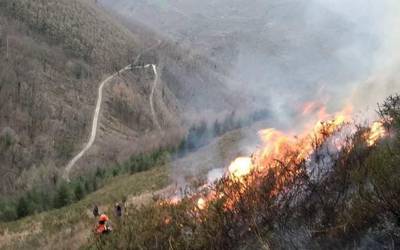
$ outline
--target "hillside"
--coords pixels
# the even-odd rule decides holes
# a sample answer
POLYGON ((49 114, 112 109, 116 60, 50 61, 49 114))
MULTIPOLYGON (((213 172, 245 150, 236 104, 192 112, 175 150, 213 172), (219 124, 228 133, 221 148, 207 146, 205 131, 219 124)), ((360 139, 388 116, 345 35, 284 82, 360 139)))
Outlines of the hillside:
MULTIPOLYGON (((182 178, 192 180, 200 176, 206 178, 207 170, 219 166, 223 162, 234 158, 244 152, 238 145, 246 138, 246 134, 263 126, 264 122, 259 124, 240 130, 236 130, 214 140, 207 146, 196 152, 178 160, 169 162, 162 166, 155 166, 151 170, 131 175, 124 175, 108 179, 105 186, 77 203, 63 208, 30 216, 14 222, 0 223, 0 249, 30 249, 34 248, 47 249, 76 249, 85 245, 91 237, 91 231, 95 223, 94 219, 91 213, 94 204, 98 204, 101 210, 113 215, 113 204, 126 198, 128 207, 133 207, 148 204, 152 201, 153 196, 164 196, 173 194, 178 180, 182 178), (187 163, 196 161, 197 165, 189 169, 187 163), (207 157, 207 161, 202 160, 207 157)), ((119 226, 115 224, 116 231, 119 226)))
POLYGON ((130 58, 138 54, 133 50, 140 50, 138 42, 132 34, 114 22, 96 6, 84 1, 18 1, 0 1, 1 35, 1 75, 0 99, 2 102, 0 110, 1 146, 1 179, 0 192, 4 194, 23 189, 28 189, 37 182, 48 183, 56 180, 57 172, 61 170, 69 159, 81 146, 89 133, 91 118, 95 103, 98 84, 104 76, 129 63, 130 58))
MULTIPOLYGON (((398 42, 397 31, 390 29, 399 23, 397 18, 398 4, 390 0, 369 3, 353 2, 349 4, 345 1, 301 0, 256 0, 244 3, 240 0, 220 0, 216 1, 178 0, 171 1, 159 0, 100 0, 98 1, 133 22, 137 20, 157 31, 177 43, 192 48, 212 61, 217 71, 224 71, 226 89, 240 94, 242 101, 240 108, 255 109, 262 107, 271 107, 288 128, 299 108, 304 102, 317 100, 323 103, 329 102, 329 108, 333 110, 343 106, 349 93, 358 85, 362 89, 368 76, 386 74, 386 66, 375 60, 393 53, 384 50, 397 51, 395 47, 398 42)), ((379 97, 371 96, 368 103, 371 107, 392 92, 389 91, 379 97)))
POLYGON ((345 131, 350 128, 354 125, 343 121, 343 116, 336 116, 332 119, 321 122, 308 134, 295 137, 273 129, 262 130, 264 143, 249 157, 236 158, 225 170, 225 175, 215 182, 205 181, 200 174, 193 178, 180 193, 162 198, 157 198, 143 207, 132 207, 127 210, 123 225, 108 235, 99 238, 93 237, 87 247, 99 249, 356 249, 398 249, 400 245, 399 200, 399 149, 400 95, 391 96, 379 106, 379 120, 369 125, 355 124, 355 128, 350 134, 345 131))
POLYGON ((227 97, 232 93, 224 88, 223 71, 215 71, 212 62, 188 48, 183 48, 157 35, 139 24, 122 25, 123 21, 106 13, 95 1, 73 0, 52 1, 0 0, 1 57, 0 88, 0 138, 1 142, 0 193, 12 195, 16 192, 30 189, 38 183, 45 185, 56 185, 69 160, 83 148, 91 132, 93 114, 100 82, 132 62, 136 68, 113 77, 104 87, 104 94, 97 135, 93 146, 72 169, 73 176, 123 162, 133 154, 149 152, 157 148, 177 145, 185 132, 185 127, 202 119, 212 122, 220 115, 225 115, 237 106, 234 101, 238 95, 227 97), (156 64, 158 80, 151 68, 142 68, 147 64, 156 64))
POLYGON ((360 126, 358 131, 350 138, 344 139, 345 143, 338 154, 329 150, 329 137, 337 133, 329 129, 333 121, 326 122, 323 136, 313 142, 314 152, 310 161, 298 161, 297 140, 295 145, 288 144, 287 151, 282 152, 283 161, 264 161, 272 167, 265 176, 260 172, 250 172, 248 176, 234 175, 222 179, 204 190, 202 184, 206 180, 208 170, 224 166, 237 156, 249 153, 249 149, 242 148, 241 145, 257 144, 256 139, 247 136, 269 124, 263 123, 231 132, 213 141, 207 146, 183 158, 138 174, 110 178, 107 185, 75 204, 61 209, 39 214, 14 222, 1 224, 0 248, 25 249, 35 248, 48 249, 66 249, 83 247, 89 249, 162 249, 170 247, 177 249, 319 249, 349 249, 355 246, 362 249, 396 249, 400 243, 398 236, 398 172, 397 166, 398 144, 398 113, 400 96, 390 98, 381 106, 380 113, 387 129, 393 136, 378 137, 371 128, 360 126), (99 204, 100 210, 110 214, 114 232, 102 239, 90 234, 95 221, 90 212, 94 204, 99 204), (126 199, 127 207, 121 225, 114 216, 113 204, 126 199), (188 195, 177 202, 172 199, 182 192, 182 180, 186 182, 188 195), (314 171, 308 171, 310 162, 315 165, 314 171), (224 195, 215 197, 213 191, 224 195), (283 196, 275 197, 277 191, 283 196))
POLYGON ((249 249, 400 249, 400 110, 399 47, 400 3, 394 0, 371 1, 279 0, 209 0, 0 0, 0 249, 249 249))

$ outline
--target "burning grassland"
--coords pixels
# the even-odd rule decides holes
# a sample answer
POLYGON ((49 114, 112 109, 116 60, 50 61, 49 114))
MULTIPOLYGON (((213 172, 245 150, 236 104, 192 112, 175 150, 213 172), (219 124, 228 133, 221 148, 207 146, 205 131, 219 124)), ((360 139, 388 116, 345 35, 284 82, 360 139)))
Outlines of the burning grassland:
MULTIPOLYGON (((263 142, 251 156, 238 157, 226 168, 212 172, 205 183, 183 194, 159 200, 147 207, 132 209, 123 233, 115 233, 115 242, 129 242, 122 247, 144 249, 237 249, 242 244, 250 244, 251 249, 266 247, 274 249, 285 248, 320 248, 334 244, 339 248, 345 248, 364 237, 369 232, 369 228, 383 225, 383 219, 396 222, 400 205, 398 201, 400 197, 398 159, 400 147, 396 138, 400 116, 392 117, 400 109, 388 106, 396 111, 380 112, 380 119, 369 126, 356 125, 351 119, 351 113, 346 111, 326 117, 324 111, 317 112, 328 119, 318 121, 301 133, 288 133, 274 129, 266 129, 258 132, 263 142), (287 242, 288 237, 294 242, 287 242)), ((388 234, 393 236, 398 227, 395 225, 387 229, 388 234)), ((395 245, 400 238, 395 238, 395 245)))
MULTIPOLYGON (((352 140, 356 133, 362 132, 362 136, 359 136, 368 147, 374 146, 380 138, 384 138, 387 134, 382 122, 378 121, 373 122, 370 126, 358 127, 351 120, 351 106, 346 107, 342 112, 331 115, 327 114, 325 107, 321 106, 315 111, 315 104, 306 104, 302 114, 309 116, 311 112, 316 113, 317 120, 314 125, 306 125, 305 130, 297 135, 293 133, 286 133, 273 128, 265 129, 258 131, 262 144, 251 156, 242 156, 235 159, 227 168, 210 171, 209 176, 221 175, 219 179, 215 178, 188 194, 183 194, 176 195, 162 202, 173 204, 178 204, 185 195, 191 198, 196 196, 198 208, 202 209, 206 208, 208 203, 225 198, 225 208, 230 209, 237 203, 239 198, 234 195, 227 195, 231 186, 236 184, 243 193, 251 186, 258 186, 261 179, 272 173, 275 179, 274 190, 271 195, 279 195, 285 189, 286 183, 291 181, 302 175, 317 171, 316 167, 321 168, 321 164, 315 162, 315 155, 323 154, 333 162, 335 157, 344 149, 350 150, 353 144, 352 140), (216 183, 216 187, 223 185, 223 191, 215 191, 215 180, 220 180, 216 183)), ((331 164, 325 163, 324 168, 330 168, 331 164)))

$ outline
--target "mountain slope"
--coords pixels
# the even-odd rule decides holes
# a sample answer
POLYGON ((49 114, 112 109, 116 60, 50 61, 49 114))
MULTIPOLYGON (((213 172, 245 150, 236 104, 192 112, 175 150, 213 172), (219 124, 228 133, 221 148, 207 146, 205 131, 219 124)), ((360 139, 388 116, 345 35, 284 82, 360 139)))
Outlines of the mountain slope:
POLYGON ((260 123, 251 127, 233 131, 212 141, 209 145, 198 151, 176 161, 170 162, 163 166, 155 166, 155 168, 145 172, 132 175, 126 175, 110 178, 105 186, 76 203, 72 205, 59 209, 30 216, 17 221, 6 223, 0 223, 0 249, 72 249, 76 249, 87 244, 87 240, 92 237, 91 230, 96 222, 93 217, 91 211, 94 204, 98 204, 101 211, 105 211, 111 216, 115 230, 119 230, 117 219, 113 217, 113 204, 127 198, 127 204, 130 208, 151 202, 154 195, 172 195, 175 190, 177 179, 170 176, 182 177, 189 180, 200 176, 205 179, 206 170, 222 165, 244 152, 238 147, 245 137, 249 140, 246 134, 265 125, 260 123), (188 168, 188 163, 196 162, 195 166, 188 168))
MULTIPOLYGON (((0 58, 0 101, 0 158, 2 163, 0 167, 0 193, 12 195, 14 191, 29 189, 39 182, 44 185, 57 183, 59 174, 73 155, 81 149, 89 136, 99 83, 108 75, 133 62, 134 58, 147 49, 146 42, 142 41, 131 32, 116 22, 93 2, 76 0, 72 1, 44 1, 36 0, 32 1, 20 0, 12 1, 0 0, 0 58)), ((142 70, 138 72, 129 72, 107 85, 104 109, 111 109, 123 101, 115 96, 115 84, 123 82, 141 99, 148 100, 149 96, 144 90, 136 92, 137 88, 148 89, 151 85, 152 72, 142 70)), ((151 117, 149 102, 137 102, 130 108, 138 112, 142 109, 141 118, 151 117)), ((100 118, 100 127, 104 128, 103 122, 109 124, 108 120, 112 120, 112 126, 120 128, 124 122, 118 118, 108 117, 106 112, 105 118, 100 118)), ((161 104, 155 106, 160 116, 166 113, 173 117, 174 125, 180 122, 175 113, 169 114, 169 106, 161 108, 161 104)), ((131 133, 137 133, 149 125, 145 122, 135 122, 131 125, 131 133)), ((103 145, 100 139, 100 148, 107 152, 113 149, 113 144, 106 140, 103 145)), ((121 131, 116 131, 117 137, 122 137, 132 145, 138 142, 126 137, 121 131)), ((144 143, 154 140, 147 135, 138 134, 137 137, 144 143)), ((173 95, 164 95, 165 102, 174 103, 173 95)), ((155 90, 155 96, 160 97, 159 91, 167 92, 162 85, 155 90)), ((123 157, 129 156, 139 150, 135 149, 125 153, 123 157)), ((119 146, 119 140, 114 136, 112 142, 119 146)), ((159 140, 153 143, 151 149, 159 146, 159 140)), ((165 121, 165 129, 171 119, 165 121)), ((102 166, 109 164, 106 160, 102 166)), ((127 116, 124 110, 121 115, 127 116)))
POLYGON ((96 135, 93 145, 72 167, 72 177, 114 164, 121 164, 133 154, 149 152, 160 147, 177 146, 185 131, 184 127, 204 118, 212 122, 236 108, 240 95, 226 88, 224 75, 225 70, 216 66, 213 61, 195 51, 162 38, 138 24, 127 23, 107 13, 93 1, 78 0, 68 1, 18 0, 14 1, 0 0, 0 56, 6 60, 0 60, 0 158, 2 162, 0 169, 0 193, 12 196, 17 192, 31 189, 38 183, 45 186, 56 185, 67 163, 84 148, 92 132, 92 123, 100 82, 127 65, 133 64, 133 69, 119 74, 104 85, 102 105, 99 114, 96 135), (157 76, 151 67, 143 68, 145 64, 154 64, 157 68, 157 76))
POLYGON ((124 29, 105 14, 102 10, 98 8, 89 1, 79 0, 44 1, 36 0, 32 1, 24 0, 11 1, 2 0, 0 3, 4 14, 25 24, 34 32, 46 37, 47 42, 54 44, 59 44, 63 47, 64 52, 84 60, 106 71, 115 70, 125 64, 133 54, 133 50, 137 47, 137 41, 133 34, 124 29))

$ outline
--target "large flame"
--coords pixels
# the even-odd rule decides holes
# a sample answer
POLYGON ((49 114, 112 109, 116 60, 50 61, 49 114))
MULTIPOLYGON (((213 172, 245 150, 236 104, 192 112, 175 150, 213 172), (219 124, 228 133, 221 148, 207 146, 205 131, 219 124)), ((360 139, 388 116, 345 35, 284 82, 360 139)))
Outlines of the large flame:
POLYGON ((244 176, 248 175, 251 171, 253 167, 252 161, 250 157, 240 157, 236 159, 235 159, 230 165, 228 169, 229 173, 229 177, 232 179, 238 180, 244 176))
POLYGON ((382 122, 377 121, 375 122, 374 122, 370 128, 370 129, 365 138, 368 146, 372 146, 381 138, 385 136, 386 136, 386 131, 382 123, 382 122))
MULTIPOLYGON (((304 131, 296 135, 293 133, 285 133, 272 128, 266 129, 259 131, 259 134, 263 142, 263 147, 254 154, 255 160, 255 165, 257 166, 258 170, 269 169, 274 166, 277 161, 284 162, 291 161, 295 164, 298 164, 309 158, 314 151, 316 145, 321 143, 334 134, 351 119, 351 106, 347 106, 342 112, 339 112, 332 116, 326 112, 326 108, 322 105, 317 111, 315 103, 308 103, 302 113, 308 115, 313 109, 317 114, 317 121, 313 124, 306 124, 304 131), (294 159, 288 156, 295 156, 294 159)), ((338 149, 339 149, 341 145, 337 145, 338 149)))
MULTIPOLYGON (((352 120, 352 107, 348 105, 340 112, 330 115, 326 110, 325 106, 321 106, 317 103, 310 102, 305 105, 302 111, 302 115, 310 117, 312 112, 316 113, 316 119, 314 124, 310 123, 306 124, 304 131, 296 134, 292 132, 287 133, 271 128, 260 130, 259 135, 262 140, 262 147, 252 154, 252 158, 248 157, 240 157, 234 160, 228 168, 229 176, 232 180, 243 182, 246 177, 254 170, 259 174, 266 173, 280 164, 291 165, 295 166, 307 160, 314 153, 316 145, 320 145, 325 142, 328 138, 331 139, 337 151, 340 151, 346 141, 339 136, 335 136, 352 120)), ((365 137, 366 142, 368 146, 373 146, 378 140, 386 135, 382 122, 374 122, 365 137)), ((296 175, 296 168, 292 170, 296 175)), ((351 131, 354 133, 355 129, 351 131)))
MULTIPOLYGON (((316 149, 317 145, 321 145, 329 139, 333 141, 337 151, 341 150, 344 140, 334 140, 338 132, 342 130, 346 124, 350 123, 352 115, 352 108, 349 104, 344 110, 333 115, 329 115, 324 106, 313 102, 305 104, 301 113, 307 120, 313 120, 313 123, 306 123, 304 131, 299 133, 292 132, 285 132, 272 128, 260 130, 258 133, 262 140, 262 144, 260 148, 249 157, 237 157, 228 167, 225 177, 235 182, 238 182, 244 185, 253 185, 255 178, 245 178, 254 172, 258 176, 267 174, 270 170, 274 170, 275 176, 282 179, 276 182, 276 192, 272 192, 272 195, 278 194, 287 179, 294 176, 280 174, 277 166, 281 165, 288 166, 294 166, 291 172, 295 177, 298 173, 295 167, 309 159, 316 149)), ((378 140, 386 135, 385 128, 381 122, 374 122, 364 135, 364 138, 368 146, 373 146, 378 140)), ((208 206, 209 202, 223 197, 225 194, 217 194, 211 192, 200 197, 195 195, 197 208, 203 210, 208 206)), ((232 208, 239 198, 231 197, 225 201, 225 208, 232 208)), ((175 204, 178 200, 172 199, 170 203, 175 204)), ((244 192, 244 188, 239 191, 244 192)), ((353 129, 351 133, 356 132, 353 129)))

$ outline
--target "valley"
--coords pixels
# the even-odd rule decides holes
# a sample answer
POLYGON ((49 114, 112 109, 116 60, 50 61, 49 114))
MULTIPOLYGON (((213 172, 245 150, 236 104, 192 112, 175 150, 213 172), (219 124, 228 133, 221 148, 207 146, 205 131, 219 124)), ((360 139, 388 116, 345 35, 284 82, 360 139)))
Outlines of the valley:
POLYGON ((258 0, 247 2, 236 0, 0 0, 0 249, 345 249, 400 249, 400 173, 399 169, 400 141, 400 86, 399 19, 400 5, 396 0, 371 1, 319 0, 258 0))

